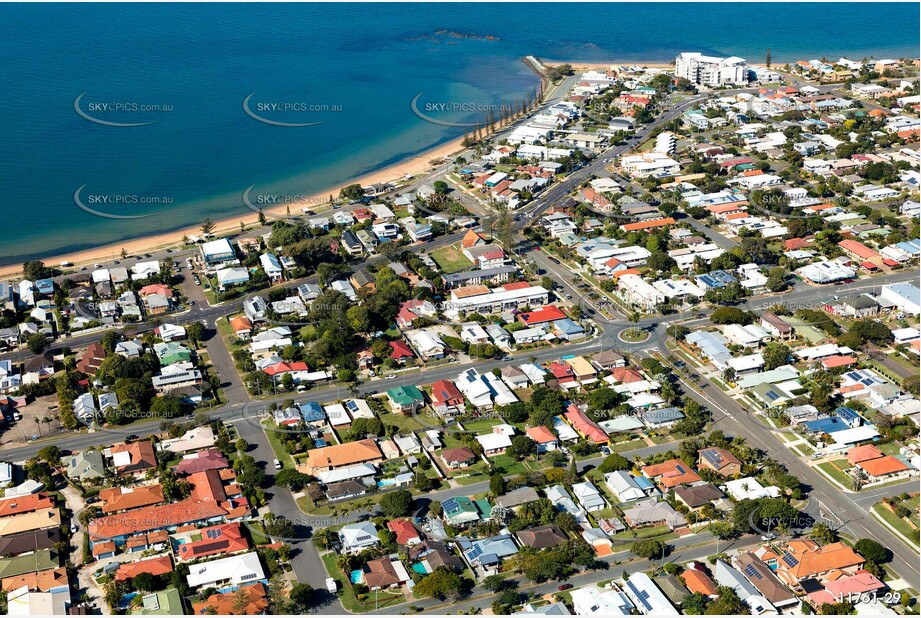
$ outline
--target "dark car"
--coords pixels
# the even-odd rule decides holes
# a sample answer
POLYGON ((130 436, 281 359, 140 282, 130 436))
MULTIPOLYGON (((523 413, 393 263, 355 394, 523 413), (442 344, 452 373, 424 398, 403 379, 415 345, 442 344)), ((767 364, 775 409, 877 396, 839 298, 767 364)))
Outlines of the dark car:
POLYGON ((140 436, 136 434, 131 434, 127 436, 126 435, 125 442, 130 442, 135 441, 140 439, 140 436))
POLYGON ((568 590, 573 588, 573 585, 569 583, 567 583, 560 585, 557 590, 563 591, 568 590))
POLYGON ((562 263, 557 259, 553 257, 549 257, 548 255, 548 259, 553 263, 558 265, 562 263))

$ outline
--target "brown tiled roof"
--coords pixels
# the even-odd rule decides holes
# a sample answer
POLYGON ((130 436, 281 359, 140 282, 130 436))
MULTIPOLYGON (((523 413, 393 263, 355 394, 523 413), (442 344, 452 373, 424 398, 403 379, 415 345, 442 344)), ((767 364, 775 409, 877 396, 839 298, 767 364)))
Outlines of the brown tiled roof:
POLYGON ((363 575, 366 585, 370 588, 385 588, 400 583, 400 577, 398 576, 390 558, 385 556, 368 562, 365 567, 363 575))
POLYGON ((45 570, 2 579, 2 589, 8 592, 26 586, 31 590, 37 590, 41 592, 48 592, 53 589, 68 585, 68 579, 67 572, 65 567, 45 570))
POLYGON ((553 525, 548 525, 519 531, 516 535, 522 544, 537 549, 544 549, 557 546, 565 543, 568 539, 560 529, 553 525))
POLYGON ((709 576, 701 570, 695 569, 687 569, 679 575, 687 588, 693 593, 700 593, 709 596, 717 593, 717 587, 709 576))
POLYGON ((107 516, 93 520, 89 526, 89 533, 92 540, 104 540, 144 532, 169 528, 186 523, 192 523, 223 516, 227 512, 215 502, 204 502, 192 499, 188 499, 180 502, 147 507, 126 513, 107 516))
POLYGON ((200 529, 201 540, 185 543, 179 546, 178 558, 182 560, 190 560, 220 554, 229 554, 247 550, 250 546, 249 542, 243 534, 240 523, 230 523, 200 529))
POLYGON ((205 601, 193 604, 193 615, 208 615, 210 607, 215 615, 258 615, 265 614, 269 607, 267 588, 261 582, 249 585, 241 586, 237 591, 228 593, 217 593, 210 596, 205 601), (241 610, 237 610, 239 595, 243 594, 246 599, 245 605, 241 610))
POLYGON ((209 448, 184 457, 175 467, 175 472, 180 475, 188 475, 206 470, 228 468, 230 464, 226 458, 219 449, 213 448, 209 448))
POLYGON ((126 452, 130 454, 130 464, 116 467, 116 472, 129 474, 146 470, 156 467, 157 462, 152 441, 146 440, 130 443, 116 444, 111 447, 110 452, 113 457, 118 453, 126 452))
POLYGON ((121 564, 116 572, 115 577, 116 581, 125 581, 133 578, 139 574, 145 572, 155 576, 170 573, 173 569, 172 559, 170 555, 163 555, 134 562, 126 562, 121 564))
POLYGON ((45 493, 38 493, 28 495, 4 499, 0 500, 0 517, 5 517, 17 515, 42 509, 50 508, 54 506, 54 499, 45 493))
POLYGON ((316 469, 340 467, 373 461, 381 458, 381 452, 376 442, 370 439, 367 439, 309 450, 305 463, 307 468, 316 469))
POLYGON ((161 503, 165 500, 161 484, 131 488, 116 487, 100 491, 99 497, 103 502, 103 512, 111 513, 143 507, 161 503))
POLYGON ((448 448, 443 450, 441 456, 448 463, 456 462, 462 463, 476 458, 476 454, 468 447, 457 447, 455 448, 448 448))

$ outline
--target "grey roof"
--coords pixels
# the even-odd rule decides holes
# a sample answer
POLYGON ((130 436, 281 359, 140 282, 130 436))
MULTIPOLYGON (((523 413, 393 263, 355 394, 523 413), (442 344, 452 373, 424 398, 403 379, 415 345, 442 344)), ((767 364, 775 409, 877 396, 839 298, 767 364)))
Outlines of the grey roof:
MULTIPOLYGON (((483 277, 486 278, 503 274, 510 274, 517 271, 517 267, 513 266, 500 266, 486 269, 460 272, 451 274, 446 274, 442 276, 445 283, 460 283, 471 279, 483 277)), ((496 248, 491 245, 487 245, 492 249, 496 248)))
POLYGON ((526 503, 539 500, 539 496, 534 488, 530 487, 523 487, 512 491, 496 499, 495 504, 502 507, 509 508, 513 508, 526 503))

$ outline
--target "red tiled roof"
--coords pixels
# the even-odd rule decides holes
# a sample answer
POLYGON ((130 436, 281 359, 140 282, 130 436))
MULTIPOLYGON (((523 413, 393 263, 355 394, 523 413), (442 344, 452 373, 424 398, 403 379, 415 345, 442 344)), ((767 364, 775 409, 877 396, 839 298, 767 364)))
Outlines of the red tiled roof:
POLYGON ((264 368, 263 371, 270 376, 273 376, 289 372, 302 371, 309 371, 309 366, 304 362, 299 361, 295 362, 282 362, 274 364, 264 368))
POLYGON ((523 323, 530 326, 554 321, 564 319, 567 317, 564 312, 554 305, 546 305, 528 313, 519 313, 517 317, 523 323))
POLYGON ((666 218, 656 219, 626 224, 620 227, 625 231, 638 231, 673 225, 675 222, 674 218, 668 217, 666 218))
POLYGON ((390 358, 394 359, 411 358, 414 356, 408 345, 403 340, 399 340, 395 341, 391 341, 389 344, 392 350, 390 358))
POLYGON ((856 464, 871 476, 877 477, 900 472, 909 469, 906 464, 894 456, 886 456, 878 458, 864 461, 856 464))
POLYGON ((208 597, 205 601, 193 604, 193 615, 208 615, 213 610, 213 615, 261 615, 266 613, 269 608, 268 591, 265 585, 261 583, 256 583, 240 587, 236 592, 217 593, 208 597), (241 598, 245 599, 241 608, 239 604, 241 598))
POLYGON ((501 288, 507 291, 511 291, 516 290, 532 288, 531 284, 525 281, 515 282, 507 283, 501 286, 501 288))
POLYGON ((624 384, 628 384, 641 381, 644 379, 641 374, 634 370, 626 367, 616 367, 611 370, 611 375, 617 381, 624 384))
POLYGON ((606 443, 610 439, 603 429, 591 420, 578 408, 571 405, 565 415, 574 428, 587 439, 594 441, 596 443, 606 443))
POLYGON ((531 427, 526 430, 527 435, 538 444, 557 442, 557 437, 553 434, 551 430, 543 426, 538 426, 536 427, 531 427))
POLYGON ((178 557, 182 560, 191 560, 218 554, 229 554, 247 550, 250 546, 249 542, 243 534, 240 523, 229 523, 201 529, 201 540, 185 543, 179 546, 178 557))
POLYGON ((147 486, 132 488, 126 488, 116 487, 100 491, 99 497, 103 502, 103 512, 110 513, 137 508, 165 502, 162 485, 156 484, 147 486))
POLYGON ((453 382, 446 380, 440 380, 432 383, 432 400, 434 405, 462 405, 464 401, 463 396, 453 382))
POLYGON ((701 479, 692 468, 679 459, 673 459, 662 463, 643 467, 641 471, 646 477, 655 479, 658 478, 660 483, 666 488, 670 488, 685 484, 689 484, 701 481, 701 479))
POLYGON ((44 509, 50 508, 54 506, 54 499, 44 493, 33 494, 0 500, 0 517, 12 516, 44 509))
POLYGON ((709 576, 701 570, 695 569, 687 569, 679 575, 687 588, 693 593, 700 593, 709 596, 717 593, 717 587, 709 576))
POLYGON ((801 238, 793 238, 784 241, 784 249, 788 251, 804 249, 809 247, 809 243, 805 240, 801 238))
POLYGON ((407 519, 397 519, 388 522, 388 528, 396 534, 396 540, 399 545, 405 545, 414 540, 420 540, 419 532, 413 523, 407 519))
POLYGON ((228 468, 230 464, 226 458, 219 449, 213 448, 209 448, 190 455, 185 456, 175 467, 175 472, 181 476, 188 475, 206 470, 228 468))
POLYGON ((130 463, 122 466, 116 466, 116 471, 120 473, 133 473, 155 468, 157 464, 157 462, 152 441, 147 440, 130 443, 116 444, 111 447, 110 452, 113 457, 118 453, 127 452, 130 456, 130 463))
POLYGON ((105 540, 154 530, 165 529, 182 524, 196 522, 223 516, 227 512, 214 502, 204 502, 192 499, 187 499, 180 502, 154 506, 138 509, 130 513, 112 515, 95 519, 89 525, 90 540, 105 540))
POLYGON ((865 461, 878 458, 883 457, 883 453, 875 445, 865 445, 852 448, 847 454, 847 459, 850 463, 855 464, 865 461))
POLYGON ((857 362, 857 359, 852 356, 837 355, 835 356, 829 357, 822 360, 822 364, 827 368, 833 368, 851 365, 857 362))
POLYGON ((867 259, 879 256, 879 254, 865 245, 857 241, 850 239, 846 239, 839 242, 838 245, 844 250, 853 254, 862 259, 867 259))
POLYGON ((163 555, 135 562, 126 562, 121 564, 116 572, 115 577, 116 581, 124 581, 129 580, 141 573, 145 572, 155 576, 162 575, 172 572, 173 568, 171 555, 163 555))

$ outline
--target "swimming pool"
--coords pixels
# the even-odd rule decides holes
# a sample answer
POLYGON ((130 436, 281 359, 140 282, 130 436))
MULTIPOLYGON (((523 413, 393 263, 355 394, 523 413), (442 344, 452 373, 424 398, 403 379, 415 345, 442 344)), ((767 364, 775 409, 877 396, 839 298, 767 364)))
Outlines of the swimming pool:
POLYGON ((416 562, 411 567, 414 572, 424 575, 429 574, 425 567, 421 562, 416 562))
POLYGON ((350 577, 350 582, 353 584, 357 584, 362 582, 363 574, 361 570, 356 569, 351 572, 350 577))

